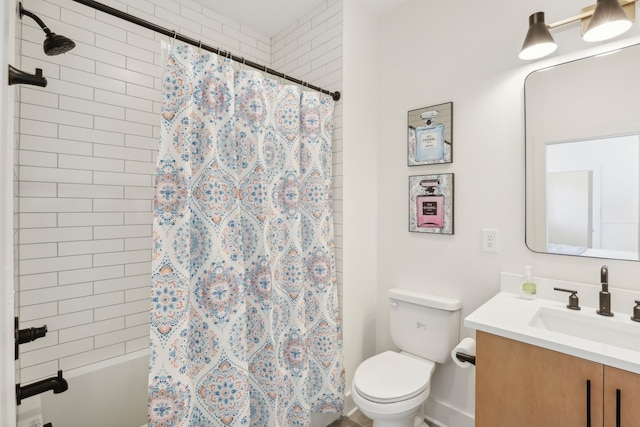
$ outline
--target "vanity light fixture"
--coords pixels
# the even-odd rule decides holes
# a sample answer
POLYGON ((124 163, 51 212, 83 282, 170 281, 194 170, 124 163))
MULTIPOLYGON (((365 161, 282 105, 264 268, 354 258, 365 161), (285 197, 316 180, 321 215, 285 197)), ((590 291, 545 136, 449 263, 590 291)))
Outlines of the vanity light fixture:
POLYGON ((618 0, 598 0, 595 9, 588 25, 583 35, 584 41, 593 42, 607 40, 624 33, 632 26, 632 22, 623 9, 618 0))
POLYGON ((549 31, 549 29, 544 21, 544 12, 538 12, 533 14, 529 18, 529 28, 524 41, 519 57, 524 60, 528 60, 535 59, 549 55, 557 49, 557 45, 549 31))
POLYGON ((549 30, 577 21, 581 21, 581 32, 584 40, 590 42, 603 41, 617 36, 627 31, 635 20, 635 4, 637 0, 597 0, 596 4, 582 9, 580 14, 548 25, 544 21, 544 12, 533 13, 529 18, 529 28, 519 55, 520 59, 527 60, 537 59, 548 55, 555 51, 557 46, 549 30))

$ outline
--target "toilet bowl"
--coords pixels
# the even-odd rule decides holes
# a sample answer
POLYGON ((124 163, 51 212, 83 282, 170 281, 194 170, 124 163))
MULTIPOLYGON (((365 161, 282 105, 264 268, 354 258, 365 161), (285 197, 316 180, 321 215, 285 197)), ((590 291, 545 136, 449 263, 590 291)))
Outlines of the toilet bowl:
POLYGON ((401 351, 386 351, 366 359, 356 369, 351 386, 351 395, 355 404, 363 414, 373 420, 373 427, 425 427, 423 406, 430 393, 431 378, 437 363, 448 363, 452 349, 458 341, 460 301, 401 289, 389 289, 389 295, 391 336, 394 343, 401 351))
POLYGON ((426 426, 423 420, 422 407, 430 392, 430 384, 431 376, 435 368, 435 363, 406 354, 390 351, 386 351, 370 358, 361 363, 355 372, 351 391, 354 402, 363 414, 373 420, 375 427, 421 427, 426 426))

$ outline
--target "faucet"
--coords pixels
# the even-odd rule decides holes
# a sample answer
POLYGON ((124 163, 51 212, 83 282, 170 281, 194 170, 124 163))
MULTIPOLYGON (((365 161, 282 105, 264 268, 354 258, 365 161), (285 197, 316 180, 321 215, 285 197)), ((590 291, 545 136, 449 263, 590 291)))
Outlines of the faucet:
POLYGON ((611 295, 608 291, 608 268, 605 264, 601 268, 601 284, 602 288, 599 294, 599 309, 596 311, 599 315, 611 317, 614 315, 611 311, 611 295))
POLYGON ((569 304, 567 304, 567 308, 574 310, 581 310, 581 307, 579 305, 579 299, 577 295, 578 291, 555 287, 553 289, 557 291, 561 291, 565 292, 570 293, 569 300, 569 304))
POLYGON ((47 391, 52 389, 54 394, 62 393, 68 389, 68 383, 62 376, 62 370, 58 370, 57 376, 48 378, 25 386, 20 386, 20 384, 16 384, 16 391, 17 405, 21 405, 21 400, 47 391))

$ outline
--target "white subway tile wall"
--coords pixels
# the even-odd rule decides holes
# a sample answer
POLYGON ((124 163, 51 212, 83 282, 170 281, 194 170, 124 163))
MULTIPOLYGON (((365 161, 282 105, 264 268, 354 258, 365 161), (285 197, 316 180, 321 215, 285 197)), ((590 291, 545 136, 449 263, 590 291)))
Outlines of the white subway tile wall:
MULTIPOLYGON (((50 28, 73 39, 78 47, 65 55, 46 57, 42 50, 43 34, 33 21, 25 18, 18 27, 20 59, 23 69, 42 68, 49 84, 46 88, 21 87, 17 122, 19 133, 19 208, 18 219, 19 312, 22 327, 48 325, 47 337, 21 346, 19 381, 25 383, 55 374, 58 369, 68 370, 146 348, 149 340, 149 292, 151 263, 153 178, 158 147, 161 76, 160 41, 171 39, 68 0, 23 0, 23 7, 39 15, 50 28)), ((106 4, 262 64, 328 89, 342 91, 342 0, 328 0, 272 39, 190 0, 104 0, 106 4)), ((335 111, 334 159, 334 201, 337 267, 340 296, 342 279, 342 110, 339 102, 335 111)))

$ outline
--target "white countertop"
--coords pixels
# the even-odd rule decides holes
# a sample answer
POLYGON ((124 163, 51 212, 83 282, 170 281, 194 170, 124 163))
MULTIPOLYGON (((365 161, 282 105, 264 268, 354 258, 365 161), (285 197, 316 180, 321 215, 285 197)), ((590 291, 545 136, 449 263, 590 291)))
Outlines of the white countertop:
MULTIPOLYGON (((502 291, 465 318, 464 325, 470 328, 578 357, 640 374, 640 351, 604 344, 595 339, 586 339, 532 326, 531 321, 541 307, 548 307, 555 310, 565 310, 578 316, 597 316, 596 322, 605 322, 608 327, 637 328, 640 335, 640 322, 631 321, 630 316, 635 299, 640 299, 637 292, 609 288, 612 295, 624 296, 626 312, 616 312, 613 304, 614 317, 605 317, 595 314, 596 308, 583 305, 582 297, 580 303, 582 310, 575 312, 566 308, 569 294, 553 291, 553 286, 568 287, 578 290, 583 293, 595 293, 596 297, 600 288, 596 286, 579 284, 536 278, 538 285, 538 294, 549 299, 539 297, 533 300, 522 299, 515 291, 514 283, 519 281, 519 276, 502 274, 502 291)), ((585 299, 593 302, 593 296, 585 299)), ((629 341, 638 339, 630 336, 629 341)))

